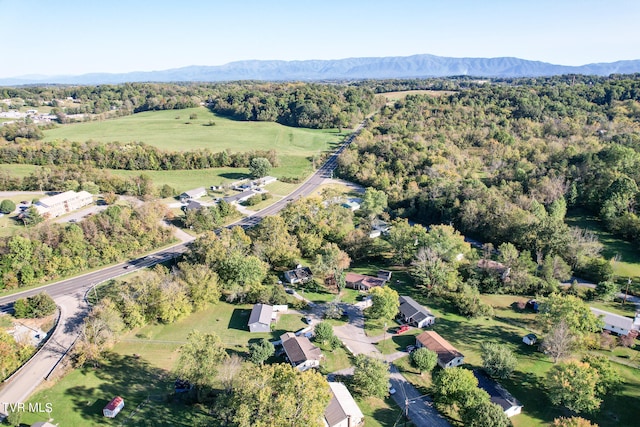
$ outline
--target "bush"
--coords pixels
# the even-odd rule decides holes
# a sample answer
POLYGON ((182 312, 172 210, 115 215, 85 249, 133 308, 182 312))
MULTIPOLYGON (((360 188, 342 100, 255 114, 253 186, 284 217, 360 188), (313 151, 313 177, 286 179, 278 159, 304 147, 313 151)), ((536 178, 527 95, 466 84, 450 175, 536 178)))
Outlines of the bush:
POLYGON ((15 318, 42 318, 54 313, 57 307, 53 299, 45 293, 41 293, 32 297, 28 297, 25 299, 19 299, 14 304, 15 318))
POLYGON ((1 202, 0 203, 0 213, 7 214, 9 214, 16 210, 16 204, 11 200, 6 199, 1 202))

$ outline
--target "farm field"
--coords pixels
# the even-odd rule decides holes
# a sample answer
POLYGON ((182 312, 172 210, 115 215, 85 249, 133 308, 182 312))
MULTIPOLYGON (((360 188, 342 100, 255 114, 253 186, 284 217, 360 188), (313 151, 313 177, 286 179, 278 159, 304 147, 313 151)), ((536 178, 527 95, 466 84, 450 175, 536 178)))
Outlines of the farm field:
POLYGON ((149 111, 114 119, 62 125, 54 129, 46 130, 44 141, 48 142, 65 139, 76 142, 84 142, 90 140, 105 142, 117 141, 123 143, 138 141, 169 151, 183 151, 201 149, 209 149, 216 152, 228 149, 234 152, 257 150, 275 150, 284 166, 294 163, 292 158, 300 157, 309 162, 306 158, 328 150, 340 141, 342 136, 335 130, 317 130, 287 127, 276 123, 262 122, 237 121, 216 115, 203 106, 183 110, 149 111), (193 114, 197 115, 196 119, 188 118, 193 114), (210 126, 211 121, 216 125, 210 126))

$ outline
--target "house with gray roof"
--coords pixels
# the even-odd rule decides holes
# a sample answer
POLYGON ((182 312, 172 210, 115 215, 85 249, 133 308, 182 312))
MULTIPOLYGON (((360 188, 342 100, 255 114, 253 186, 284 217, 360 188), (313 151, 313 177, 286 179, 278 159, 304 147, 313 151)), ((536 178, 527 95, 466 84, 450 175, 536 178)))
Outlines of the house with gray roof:
POLYGON ((364 424, 364 416, 351 394, 344 384, 339 382, 328 382, 332 393, 332 397, 324 413, 324 420, 325 427, 356 427, 364 424))
POLYGON ((407 324, 420 328, 434 324, 436 318, 430 311, 418 303, 412 298, 408 296, 400 296, 399 299, 400 303, 399 310, 399 317, 407 324))
POLYGON ((275 317, 273 306, 265 304, 255 304, 252 309, 248 323, 248 325, 250 332, 271 332, 271 324, 275 317))
POLYGON ((521 413, 523 405, 514 397, 500 384, 486 375, 485 373, 478 370, 474 370, 473 373, 478 380, 478 386, 489 394, 491 402, 500 406, 503 410, 507 417, 511 417, 521 413))
POLYGON ((206 195, 207 193, 206 189, 204 187, 200 187, 192 190, 186 191, 180 194, 179 199, 180 197, 180 201, 184 203, 191 200, 195 200, 200 198, 206 195))
POLYGON ((287 271, 284 274, 284 278, 287 283, 294 284, 301 283, 305 283, 311 280, 313 276, 311 269, 307 267, 298 266, 296 269, 287 271))
POLYGON ((595 308, 590 307, 590 309, 594 315, 602 320, 604 324, 603 329, 619 335, 627 335, 633 331, 640 331, 640 313, 636 312, 635 318, 632 318, 616 314, 595 308))

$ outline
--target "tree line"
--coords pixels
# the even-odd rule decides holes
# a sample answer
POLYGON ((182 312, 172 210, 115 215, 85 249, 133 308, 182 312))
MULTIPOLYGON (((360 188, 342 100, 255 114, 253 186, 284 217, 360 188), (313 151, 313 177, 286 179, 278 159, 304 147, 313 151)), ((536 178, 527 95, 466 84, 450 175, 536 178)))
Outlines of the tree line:
POLYGON ((142 206, 134 208, 126 206, 115 205, 78 223, 60 224, 46 222, 25 230, 17 235, 0 239, 0 265, 1 289, 12 289, 36 284, 77 273, 95 267, 123 260, 135 254, 149 250, 167 243, 172 239, 171 230, 159 224, 165 213, 161 205, 154 203, 148 203, 142 206))

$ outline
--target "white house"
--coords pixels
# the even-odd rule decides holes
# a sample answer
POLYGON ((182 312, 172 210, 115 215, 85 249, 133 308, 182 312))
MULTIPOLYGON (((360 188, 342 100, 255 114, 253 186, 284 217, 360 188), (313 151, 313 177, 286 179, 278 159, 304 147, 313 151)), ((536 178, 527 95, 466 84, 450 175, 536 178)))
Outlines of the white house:
POLYGON ((324 413, 324 423, 325 427, 356 427, 364 424, 364 416, 351 394, 343 383, 335 382, 328 382, 332 393, 332 397, 324 413))
POLYGON ((206 189, 204 187, 200 187, 195 189, 183 192, 179 197, 180 197, 181 202, 185 202, 198 199, 206 195, 207 193, 206 189))
POLYGON ((76 210, 93 203, 93 196, 86 191, 74 192, 76 191, 69 191, 41 199, 35 204, 35 208, 40 215, 54 218, 76 210))
POLYGON ((596 308, 590 307, 590 309, 595 316, 601 319, 604 323, 603 329, 619 335, 627 335, 632 331, 640 331, 640 313, 636 313, 635 318, 632 318, 612 313, 602 310, 596 308))
POLYGON ((406 323, 414 326, 420 328, 431 325, 435 323, 435 316, 430 311, 419 304, 409 296, 400 296, 399 299, 400 303, 399 310, 399 317, 406 323))
POLYGON ((287 359, 295 368, 302 372, 312 368, 316 368, 319 367, 322 356, 321 350, 318 347, 314 346, 306 336, 297 336, 291 332, 287 332, 280 337, 287 359))
POLYGON ((271 332, 271 324, 274 319, 276 315, 273 309, 273 306, 265 304, 255 304, 252 309, 248 323, 248 325, 250 332, 271 332))
POLYGON ((523 405, 515 398, 501 385, 478 370, 472 371, 478 380, 478 386, 489 394, 491 402, 500 406, 503 410, 507 417, 511 417, 521 413, 523 405))
POLYGON ((284 280, 290 284, 305 283, 311 280, 313 276, 311 269, 307 267, 298 266, 296 269, 287 271, 284 274, 284 280))
POLYGON ((416 337, 416 347, 419 348, 424 347, 436 353, 438 357, 438 365, 443 368, 455 367, 464 363, 464 355, 462 354, 435 331, 426 331, 416 337))

